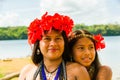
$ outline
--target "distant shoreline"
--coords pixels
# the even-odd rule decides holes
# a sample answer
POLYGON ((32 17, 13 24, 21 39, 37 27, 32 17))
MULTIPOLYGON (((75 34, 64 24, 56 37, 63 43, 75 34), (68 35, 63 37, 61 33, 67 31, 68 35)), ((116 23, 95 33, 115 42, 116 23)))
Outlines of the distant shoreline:
MULTIPOLYGON (((12 40, 10 41, 15 40, 28 40, 26 39, 3 39, 1 40, 0 38, 0 41, 5 41, 12 40)), ((103 36, 106 37, 119 37, 120 35, 110 35, 108 36, 103 36)))

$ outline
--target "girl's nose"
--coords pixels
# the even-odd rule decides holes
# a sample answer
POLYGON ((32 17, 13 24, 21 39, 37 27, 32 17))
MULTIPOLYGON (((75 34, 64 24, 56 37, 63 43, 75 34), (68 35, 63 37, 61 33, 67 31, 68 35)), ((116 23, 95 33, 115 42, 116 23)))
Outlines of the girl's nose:
POLYGON ((51 40, 50 43, 50 45, 56 45, 56 44, 55 40, 51 40))
POLYGON ((89 55, 90 53, 90 52, 87 48, 85 51, 85 55, 89 55))

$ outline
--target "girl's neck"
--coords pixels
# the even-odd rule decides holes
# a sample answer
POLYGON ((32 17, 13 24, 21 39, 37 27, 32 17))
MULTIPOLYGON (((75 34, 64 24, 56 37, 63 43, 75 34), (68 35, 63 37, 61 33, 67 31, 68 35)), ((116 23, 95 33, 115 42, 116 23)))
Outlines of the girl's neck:
POLYGON ((51 72, 58 68, 62 61, 62 59, 58 59, 60 60, 45 60, 43 61, 46 68, 49 72, 51 72))
POLYGON ((87 66, 86 68, 87 70, 90 69, 90 66, 87 66))

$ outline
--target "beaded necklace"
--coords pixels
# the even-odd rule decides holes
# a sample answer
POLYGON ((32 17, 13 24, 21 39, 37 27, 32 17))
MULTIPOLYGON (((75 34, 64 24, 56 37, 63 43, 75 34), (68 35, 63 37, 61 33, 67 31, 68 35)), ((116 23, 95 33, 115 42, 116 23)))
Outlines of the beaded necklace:
MULTIPOLYGON (((67 80, 67 76, 66 71, 65 62, 63 60, 62 62, 59 66, 58 69, 54 70, 53 73, 57 72, 56 73, 56 75, 54 79, 55 80, 67 80)), ((44 68, 44 64, 43 61, 41 61, 39 66, 38 67, 38 68, 35 73, 33 77, 33 80, 37 80, 36 79, 39 73, 40 75, 40 80, 48 80, 43 78, 47 77, 46 76, 46 75, 45 71, 43 71, 45 67, 44 68)))
MULTIPOLYGON (((55 76, 54 80, 58 80, 60 73, 61 70, 59 65, 58 70, 56 68, 52 73, 51 71, 49 78, 48 76, 49 80, 51 76, 52 77, 51 75, 53 75, 51 74, 57 70, 56 76, 55 76)), ((43 76, 41 76, 43 80, 47 80, 46 74, 44 69, 44 65, 42 65, 42 74, 41 75, 43 76)))
POLYGON ((53 80, 57 71, 60 69, 58 68, 57 68, 53 71, 52 72, 48 71, 45 65, 43 67, 45 71, 47 79, 49 80, 53 80))

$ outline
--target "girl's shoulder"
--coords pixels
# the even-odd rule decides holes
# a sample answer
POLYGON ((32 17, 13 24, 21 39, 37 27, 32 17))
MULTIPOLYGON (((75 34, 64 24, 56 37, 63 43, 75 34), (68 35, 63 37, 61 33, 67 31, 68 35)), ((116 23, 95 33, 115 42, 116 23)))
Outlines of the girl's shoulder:
POLYGON ((31 72, 37 68, 38 67, 33 64, 28 64, 26 65, 21 69, 19 77, 19 80, 24 80, 29 73, 33 73, 31 72))
MULTIPOLYGON (((72 62, 68 62, 67 65, 66 69, 67 67, 67 73, 69 77, 72 77, 73 75, 74 79, 75 80, 77 79, 82 80, 90 80, 89 77, 88 73, 85 67, 79 64, 80 63, 72 62)), ((72 78, 72 80, 73 80, 73 79, 72 78)))
POLYGON ((111 80, 112 78, 112 70, 109 66, 103 65, 104 66, 100 66, 97 77, 98 80, 111 80))
POLYGON ((112 70, 109 66, 105 65, 101 65, 103 66, 100 66, 99 71, 102 71, 100 70, 105 71, 112 72, 112 70))
POLYGON ((74 62, 67 62, 66 66, 69 68, 72 68, 73 70, 77 69, 86 68, 84 67, 78 63, 74 62))
POLYGON ((22 71, 26 72, 31 70, 32 69, 36 67, 34 64, 28 64, 24 66, 21 71, 22 71))

